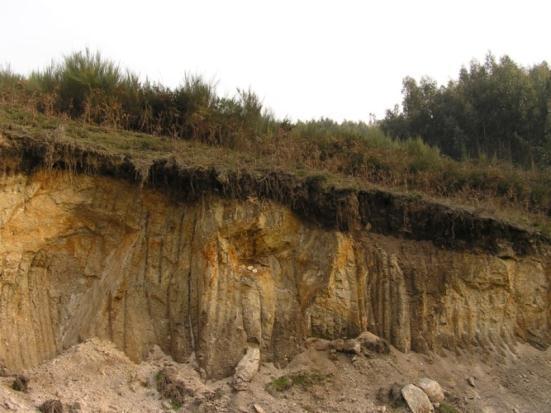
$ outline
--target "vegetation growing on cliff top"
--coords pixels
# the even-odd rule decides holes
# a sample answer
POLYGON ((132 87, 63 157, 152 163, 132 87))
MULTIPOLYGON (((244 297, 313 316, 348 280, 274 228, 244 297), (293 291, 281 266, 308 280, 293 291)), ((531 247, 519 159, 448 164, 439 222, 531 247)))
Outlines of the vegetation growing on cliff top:
MULTIPOLYGON (((518 222, 537 226, 541 229, 549 225, 547 216, 551 213, 551 174, 545 165, 544 146, 530 146, 530 169, 520 168, 505 160, 500 160, 500 151, 490 152, 492 139, 487 136, 485 149, 472 150, 470 140, 474 135, 464 132, 466 137, 462 145, 470 149, 459 156, 445 145, 446 139, 438 140, 438 130, 428 119, 423 130, 415 128, 424 125, 419 117, 426 102, 441 101, 448 89, 438 90, 427 98, 426 80, 418 87, 414 81, 405 89, 404 110, 391 112, 381 123, 345 122, 337 123, 329 119, 293 122, 277 119, 265 109, 258 97, 251 91, 239 91, 235 97, 218 97, 214 86, 199 77, 188 76, 180 87, 172 89, 139 78, 96 53, 85 51, 67 56, 62 62, 24 77, 5 69, 0 74, 0 121, 3 126, 22 126, 39 134, 45 130, 58 131, 62 124, 63 133, 73 139, 95 145, 106 150, 137 151, 143 156, 182 151, 184 142, 195 142, 192 156, 202 159, 206 165, 233 157, 241 167, 267 167, 284 169, 292 172, 325 175, 331 184, 363 186, 373 184, 400 191, 412 191, 451 202, 480 208, 493 215, 504 215, 518 222), (423 97, 417 107, 411 103, 414 95, 423 97), (445 153, 464 160, 459 161, 442 154, 439 145, 445 153), (395 135, 393 140, 383 130, 395 135), (436 146, 427 145, 426 139, 436 146), (496 156, 487 157, 487 152, 496 156)), ((478 70, 474 67, 461 78, 466 79, 478 70)), ((478 122, 484 121, 483 112, 472 117, 478 122)), ((524 117, 518 123, 532 122, 532 118, 524 117)), ((545 75, 547 66, 543 65, 537 70, 545 75)), ((512 136, 519 137, 520 125, 512 136)), ((454 84, 449 84, 449 90, 456 90, 454 84)), ((499 132, 492 130, 492 136, 499 132)))

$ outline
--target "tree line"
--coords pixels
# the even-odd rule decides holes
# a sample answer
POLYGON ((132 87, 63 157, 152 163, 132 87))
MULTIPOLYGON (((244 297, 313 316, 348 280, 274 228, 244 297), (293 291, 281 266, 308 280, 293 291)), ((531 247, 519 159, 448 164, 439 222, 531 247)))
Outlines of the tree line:
POLYGON ((472 61, 469 67, 462 67, 458 79, 440 86, 431 78, 423 77, 419 82, 409 76, 403 80, 403 99, 401 105, 388 110, 380 125, 386 133, 395 138, 402 139, 419 136, 427 143, 437 147, 445 154, 457 160, 469 158, 506 160, 523 167, 551 166, 551 69, 546 62, 523 68, 506 55, 499 59, 488 53, 484 62, 472 61))

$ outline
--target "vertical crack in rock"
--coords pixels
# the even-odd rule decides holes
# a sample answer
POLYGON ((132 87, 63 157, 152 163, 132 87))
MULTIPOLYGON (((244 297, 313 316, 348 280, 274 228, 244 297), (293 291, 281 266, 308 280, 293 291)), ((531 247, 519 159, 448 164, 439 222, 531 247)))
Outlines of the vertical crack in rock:
POLYGON ((194 245, 197 222, 197 216, 195 212, 192 219, 192 229, 189 244, 189 260, 188 258, 189 271, 187 277, 187 319, 190 337, 192 353, 196 353, 197 349, 195 335, 196 328, 193 322, 193 316, 196 316, 197 312, 197 304, 193 303, 197 301, 193 298, 196 296, 194 293, 192 272, 194 260, 193 259, 194 245))

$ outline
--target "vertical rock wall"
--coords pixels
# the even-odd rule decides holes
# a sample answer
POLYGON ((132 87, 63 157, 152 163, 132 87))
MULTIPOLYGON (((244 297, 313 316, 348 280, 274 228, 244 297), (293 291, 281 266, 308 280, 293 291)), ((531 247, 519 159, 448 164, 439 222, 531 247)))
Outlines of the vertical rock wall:
POLYGON ((287 208, 260 200, 234 201, 206 198, 192 205, 175 204, 158 194, 105 178, 40 173, 33 176, 15 175, 0 177, 0 362, 14 370, 35 365, 87 337, 96 336, 110 339, 136 361, 142 358, 155 343, 180 361, 194 353, 209 377, 229 376, 248 345, 259 345, 263 358, 283 363, 299 351, 307 336, 330 338, 349 337, 368 329, 384 337, 402 351, 433 351, 474 347, 497 351, 519 339, 543 347, 549 344, 551 312, 551 265, 545 251, 539 256, 512 257, 437 248, 432 244, 366 233, 347 234, 318 228, 300 221, 287 208))

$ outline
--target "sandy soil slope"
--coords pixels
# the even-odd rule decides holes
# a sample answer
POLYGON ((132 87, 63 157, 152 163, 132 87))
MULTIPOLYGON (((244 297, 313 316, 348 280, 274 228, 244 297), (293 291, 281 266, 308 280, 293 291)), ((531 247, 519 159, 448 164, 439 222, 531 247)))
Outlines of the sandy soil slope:
POLYGON ((389 354, 356 355, 310 349, 298 355, 284 368, 278 368, 272 364, 262 364, 259 372, 245 391, 236 392, 231 385, 231 378, 215 381, 204 381, 193 360, 183 364, 175 362, 156 347, 145 361, 135 364, 109 342, 92 339, 67 350, 59 357, 24 373, 29 379, 27 392, 16 391, 11 388, 14 378, 6 371, 0 379, 0 412, 34 412, 46 400, 55 399, 61 401, 65 412, 259 412, 408 412, 407 407, 400 400, 394 401, 389 392, 394 384, 403 385, 416 382, 420 377, 428 377, 438 381, 445 391, 446 399, 439 411, 453 412, 445 409, 453 407, 460 412, 516 412, 520 413, 551 412, 551 350, 540 351, 528 346, 518 346, 515 351, 501 356, 478 354, 453 354, 445 353, 430 356, 413 353, 405 354, 392 349, 389 354), (182 403, 169 400, 158 392, 158 385, 161 374, 170 374, 172 380, 176 380, 183 391, 182 403))

